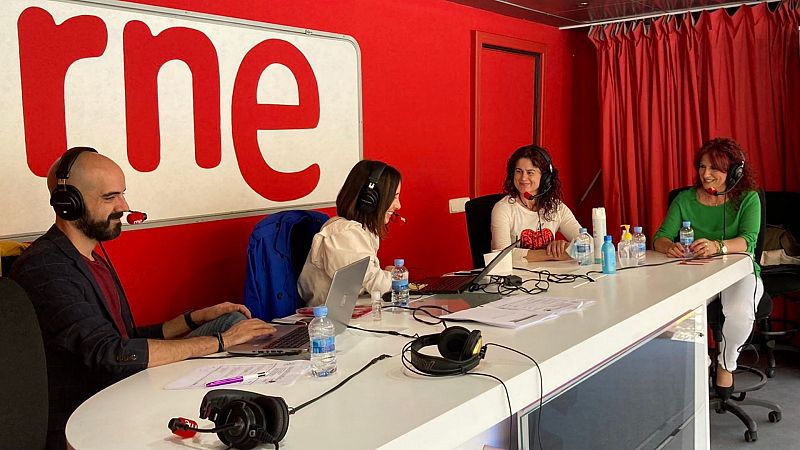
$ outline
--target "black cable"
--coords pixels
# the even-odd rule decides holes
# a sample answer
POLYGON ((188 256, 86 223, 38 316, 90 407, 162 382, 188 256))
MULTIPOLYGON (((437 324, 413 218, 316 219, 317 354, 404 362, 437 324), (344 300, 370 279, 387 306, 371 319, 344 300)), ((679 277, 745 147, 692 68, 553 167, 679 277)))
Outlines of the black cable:
POLYGON ((444 320, 427 310, 432 309, 440 310, 448 314, 452 312, 443 307, 435 305, 423 305, 416 307, 393 305, 384 305, 381 309, 394 308, 403 309, 412 311, 412 318, 416 321, 424 324, 433 326, 441 324, 446 328, 447 326, 444 320), (436 322, 432 322, 425 320, 423 320, 415 315, 419 312, 421 312, 436 320, 436 322))
POLYGON ((502 386, 504 390, 507 401, 509 412, 509 440, 511 441, 513 434, 513 412, 510 400, 510 397, 507 386, 505 384, 501 379, 493 375, 484 373, 476 372, 468 372, 464 375, 473 375, 482 376, 486 377, 491 378, 499 382, 502 386))
POLYGON ((363 372, 371 366, 380 361, 387 358, 392 356, 387 354, 383 354, 373 359, 359 370, 349 376, 332 388, 320 395, 298 406, 293 408, 289 408, 289 414, 293 414, 305 407, 315 402, 325 396, 333 392, 355 377, 363 372))
POLYGON ((419 337, 419 334, 412 335, 401 333, 397 331, 391 330, 382 330, 366 329, 347 324, 347 328, 368 332, 379 334, 384 334, 404 337, 412 339, 419 337))
POLYGON ((537 361, 532 357, 518 350, 500 344, 492 343, 486 343, 487 347, 491 345, 511 351, 523 356, 531 361, 538 371, 540 384, 540 396, 536 429, 536 433, 538 440, 540 449, 544 449, 541 439, 540 426, 541 428, 541 418, 543 406, 543 377, 541 369, 537 361))

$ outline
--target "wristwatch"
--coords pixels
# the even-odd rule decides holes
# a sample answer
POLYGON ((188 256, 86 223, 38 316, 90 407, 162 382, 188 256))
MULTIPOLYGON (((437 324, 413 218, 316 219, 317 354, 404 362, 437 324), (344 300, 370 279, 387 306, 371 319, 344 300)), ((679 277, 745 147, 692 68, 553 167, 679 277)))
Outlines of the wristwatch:
POLYGON ((728 250, 723 240, 720 240, 716 242, 718 242, 719 250, 720 254, 727 254, 728 250))

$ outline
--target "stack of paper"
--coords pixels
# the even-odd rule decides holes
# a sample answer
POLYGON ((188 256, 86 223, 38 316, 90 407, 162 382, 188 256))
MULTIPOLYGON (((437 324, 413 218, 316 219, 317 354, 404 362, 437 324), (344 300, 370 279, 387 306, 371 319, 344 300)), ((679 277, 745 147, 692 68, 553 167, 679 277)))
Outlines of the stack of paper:
POLYGON ((544 321, 556 318, 561 315, 578 310, 592 304, 593 300, 527 295, 514 295, 478 307, 440 316, 442 319, 470 321, 478 322, 490 325, 508 328, 520 328, 544 321))

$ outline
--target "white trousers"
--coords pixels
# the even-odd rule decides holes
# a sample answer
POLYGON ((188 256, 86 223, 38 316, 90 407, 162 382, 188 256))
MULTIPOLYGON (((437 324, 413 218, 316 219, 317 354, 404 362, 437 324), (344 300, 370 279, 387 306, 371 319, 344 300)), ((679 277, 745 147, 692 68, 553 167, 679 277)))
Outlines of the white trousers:
POLYGON ((740 348, 747 340, 752 330, 755 317, 755 307, 762 297, 764 290, 763 281, 751 274, 722 291, 721 296, 722 313, 725 317, 722 329, 723 339, 720 344, 718 362, 722 367, 729 371, 735 370, 737 366, 737 360, 740 352, 740 348))

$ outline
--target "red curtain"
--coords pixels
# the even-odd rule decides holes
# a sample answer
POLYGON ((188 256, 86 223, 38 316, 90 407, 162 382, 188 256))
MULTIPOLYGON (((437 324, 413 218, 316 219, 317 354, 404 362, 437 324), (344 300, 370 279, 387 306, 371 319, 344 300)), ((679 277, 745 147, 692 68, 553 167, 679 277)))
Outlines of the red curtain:
POLYGON ((765 190, 800 191, 800 54, 798 30, 800 23, 800 0, 782 2, 773 12, 766 3, 740 7, 732 17, 723 9, 694 16, 667 16, 654 21, 649 26, 642 23, 613 24, 592 29, 589 36, 597 47, 598 61, 603 183, 608 230, 614 237, 620 223, 645 226, 645 234, 652 237, 666 212, 668 191, 693 183, 696 172, 693 166, 693 155, 703 142, 714 137, 733 137, 746 151, 747 161, 765 190))

